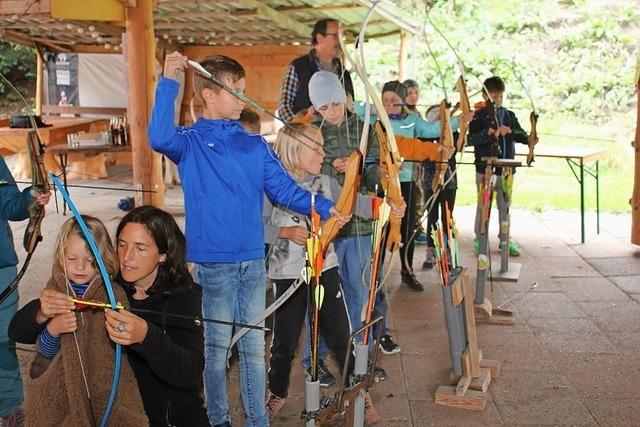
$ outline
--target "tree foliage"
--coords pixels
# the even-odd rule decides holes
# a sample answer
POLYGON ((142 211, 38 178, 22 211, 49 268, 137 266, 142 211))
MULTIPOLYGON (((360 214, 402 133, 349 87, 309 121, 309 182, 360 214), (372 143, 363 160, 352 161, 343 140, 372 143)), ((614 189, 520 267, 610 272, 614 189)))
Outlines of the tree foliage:
MULTIPOLYGON (((593 0, 486 0, 480 1, 396 0, 396 4, 424 25, 424 32, 418 36, 409 58, 407 76, 420 82, 424 102, 435 103, 443 97, 443 88, 450 93, 460 72, 455 54, 426 18, 425 9, 429 9, 428 16, 454 47, 464 64, 471 92, 479 90, 482 80, 492 75, 500 75, 506 81, 509 104, 514 108, 529 109, 530 103, 523 86, 529 91, 537 109, 546 114, 567 113, 584 120, 603 122, 613 113, 628 111, 633 102, 633 79, 636 60, 639 54, 640 26, 640 10, 635 3, 624 0, 597 1, 593 0), (426 38, 445 77, 439 75, 433 59, 427 51, 426 38)), ((397 77, 397 44, 373 41, 369 51, 373 56, 367 60, 377 84, 397 77)))
MULTIPOLYGON (((0 42, 0 72, 14 85, 24 94, 33 92, 33 88, 35 84, 36 70, 36 55, 33 49, 18 45, 0 42)), ((6 86, 0 78, 0 105, 8 105, 19 101, 17 95, 6 86)))

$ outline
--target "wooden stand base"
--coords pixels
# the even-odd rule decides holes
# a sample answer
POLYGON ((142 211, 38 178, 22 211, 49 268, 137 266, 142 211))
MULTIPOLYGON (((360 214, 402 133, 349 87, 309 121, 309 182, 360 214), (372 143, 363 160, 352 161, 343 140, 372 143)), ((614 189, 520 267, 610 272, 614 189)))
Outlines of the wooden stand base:
POLYGON ((494 308, 489 300, 485 298, 483 304, 474 304, 474 310, 476 319, 481 322, 494 324, 511 325, 515 324, 515 312, 510 310, 506 310, 494 308))
POLYGON ((500 373, 500 361, 483 359, 482 351, 478 347, 475 316, 474 314, 472 289, 467 277, 466 269, 451 286, 462 286, 464 305, 467 342, 467 346, 461 357, 462 374, 459 378, 452 374, 450 378, 451 382, 455 386, 440 386, 435 394, 434 403, 458 408, 481 411, 486 407, 487 398, 487 391, 492 379, 497 378, 500 373))
POLYGON ((518 282, 520 274, 521 268, 521 263, 508 263, 508 270, 504 272, 500 272, 500 264, 493 265, 492 263, 491 276, 493 281, 502 282, 518 282))

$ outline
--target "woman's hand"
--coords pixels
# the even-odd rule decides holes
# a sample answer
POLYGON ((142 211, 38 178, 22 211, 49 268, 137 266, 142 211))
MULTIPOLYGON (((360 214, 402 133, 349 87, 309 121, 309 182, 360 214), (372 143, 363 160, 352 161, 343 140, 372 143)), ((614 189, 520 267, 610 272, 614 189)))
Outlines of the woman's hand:
POLYGON ((40 303, 40 307, 36 315, 36 320, 38 324, 41 324, 57 315, 68 314, 75 308, 75 304, 71 300, 71 296, 54 290, 50 288, 44 288, 39 299, 40 303))
POLYGON ((76 313, 73 312, 69 312, 64 314, 60 314, 53 317, 46 327, 50 335, 58 337, 60 334, 67 333, 71 333, 77 331, 77 322, 76 313))
POLYGON ((110 339, 116 343, 123 345, 129 345, 142 343, 148 331, 148 325, 145 320, 128 311, 124 310, 117 311, 109 309, 105 309, 105 325, 110 339))
POLYGON ((177 80, 179 73, 184 71, 188 66, 188 58, 179 52, 175 51, 168 55, 167 55, 165 59, 163 76, 172 79, 177 80))
POLYGON ((309 237, 309 233, 306 227, 302 226, 293 226, 289 227, 281 227, 279 233, 279 238, 286 239, 290 240, 295 243, 302 246, 306 243, 307 238, 309 237))

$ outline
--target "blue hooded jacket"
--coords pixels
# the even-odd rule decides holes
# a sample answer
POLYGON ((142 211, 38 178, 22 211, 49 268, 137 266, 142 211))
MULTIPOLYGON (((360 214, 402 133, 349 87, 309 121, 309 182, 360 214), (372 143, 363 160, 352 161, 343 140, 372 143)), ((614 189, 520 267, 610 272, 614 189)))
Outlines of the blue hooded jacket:
MULTIPOLYGON (((173 127, 174 101, 179 89, 179 83, 173 79, 161 78, 156 89, 156 97, 148 132, 151 146, 154 150, 163 154, 177 164, 184 191, 187 251, 187 260, 196 263, 217 262, 239 262, 264 258, 264 235, 262 215, 263 197, 265 193, 273 203, 289 208, 306 216, 311 211, 311 194, 298 186, 282 165, 274 152, 260 135, 247 133, 237 121, 200 119, 191 127, 173 127)), ((322 219, 328 219, 333 202, 316 195, 316 208, 322 219)))
POLYGON ((30 192, 31 186, 21 192, 17 187, 15 182, 3 158, 0 155, 0 268, 4 268, 17 265, 18 261, 13 242, 13 235, 10 227, 8 221, 20 221, 29 218, 29 206, 34 199, 30 192))

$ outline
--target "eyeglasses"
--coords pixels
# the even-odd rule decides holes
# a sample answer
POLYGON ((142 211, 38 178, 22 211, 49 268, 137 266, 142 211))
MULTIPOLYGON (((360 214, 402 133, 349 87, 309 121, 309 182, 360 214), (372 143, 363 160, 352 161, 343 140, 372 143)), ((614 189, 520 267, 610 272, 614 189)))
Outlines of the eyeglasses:
POLYGON ((331 33, 327 32, 323 34, 326 36, 336 36, 336 37, 340 34, 336 33, 331 33))

